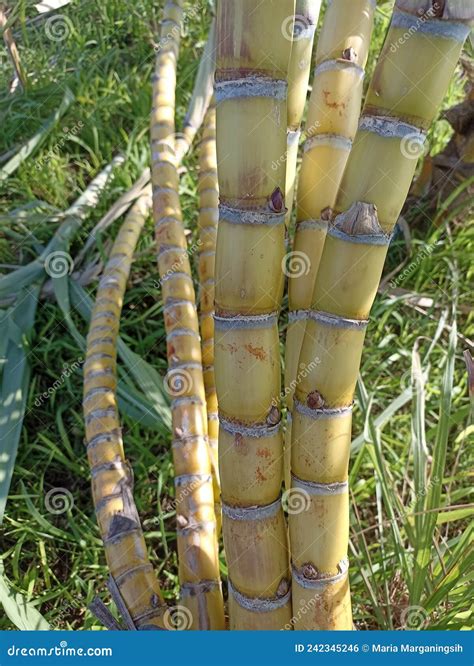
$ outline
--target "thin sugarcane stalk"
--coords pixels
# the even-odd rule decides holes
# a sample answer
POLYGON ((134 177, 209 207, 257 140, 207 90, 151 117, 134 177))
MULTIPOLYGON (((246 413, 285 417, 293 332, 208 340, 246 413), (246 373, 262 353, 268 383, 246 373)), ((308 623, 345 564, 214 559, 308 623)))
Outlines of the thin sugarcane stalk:
POLYGON ((182 132, 177 135, 175 148, 176 152, 176 158, 179 164, 189 150, 198 131, 203 123, 204 118, 213 94, 215 67, 215 20, 213 20, 210 27, 207 41, 201 57, 189 107, 184 120, 182 132))
POLYGON ((285 164, 279 158, 286 152, 287 78, 291 42, 283 32, 294 13, 294 0, 265 0, 261 2, 221 0, 218 7, 216 84, 218 177, 220 200, 216 259, 215 324, 215 373, 219 411, 219 466, 221 481, 224 543, 229 571, 229 609, 231 629, 280 629, 289 622, 291 614, 286 526, 280 500, 283 463, 280 424, 280 363, 277 319, 283 290, 281 263, 284 255, 285 217, 285 164))
POLYGON ((311 65, 314 37, 321 6, 321 0, 296 0, 293 30, 288 37, 292 39, 292 46, 288 76, 287 119, 288 130, 287 141, 286 168, 286 191, 285 202, 287 207, 286 222, 287 228, 290 223, 292 213, 295 189, 298 151, 299 141, 301 132, 300 128, 306 102, 311 65))
POLYGON ((286 341, 285 392, 289 415, 285 438, 285 485, 290 486, 289 469, 291 433, 291 410, 297 375, 305 372, 305 368, 298 367, 299 356, 319 262, 326 235, 328 221, 338 190, 356 131, 360 114, 364 68, 367 60, 375 6, 374 0, 331 0, 326 12, 317 47, 315 72, 306 125, 306 139, 298 186, 297 223, 293 248, 289 266, 289 322, 286 341))
MULTIPOLYGON (((6 8, 4 5, 0 5, 0 29, 3 33, 3 37, 4 43, 14 69, 17 82, 18 82, 23 90, 25 90, 27 86, 27 81, 21 62, 18 51, 11 28, 7 25, 8 21, 6 14, 6 8)), ((12 86, 12 92, 14 89, 14 83, 12 86)))
POLYGON ((142 530, 133 497, 133 477, 131 467, 125 457, 117 404, 116 346, 124 294, 136 245, 147 216, 151 191, 147 192, 133 206, 118 234, 99 285, 91 318, 84 369, 84 390, 83 405, 85 422, 87 453, 91 471, 93 498, 109 570, 118 588, 125 606, 137 629, 166 628, 166 606, 163 601, 158 583, 149 560, 142 530))
POLYGON ((215 102, 213 98, 204 119, 203 130, 199 153, 199 177, 198 181, 199 203, 198 229, 199 257, 198 270, 200 289, 199 301, 200 311, 200 326, 202 342, 202 354, 204 383, 206 395, 208 427, 208 436, 214 487, 215 512, 219 528, 221 516, 220 489, 218 466, 218 434, 219 430, 217 396, 215 384, 214 361, 214 302, 215 280, 215 257, 218 217, 219 194, 217 176, 216 131, 216 117, 215 102))
POLYGON ((153 203, 159 271, 162 289, 169 369, 167 383, 172 399, 173 456, 177 502, 177 539, 182 603, 191 613, 191 629, 224 629, 223 600, 219 572, 219 562, 211 467, 207 434, 207 420, 198 317, 196 310, 194 290, 178 192, 179 182, 175 149, 175 107, 176 65, 178 59, 183 0, 165 4, 160 44, 153 81, 153 102, 151 130, 153 203))
POLYGON ((389 31, 370 86, 359 127, 340 188, 322 255, 299 361, 307 367, 313 358, 319 358, 319 364, 297 383, 294 400, 292 451, 292 490, 303 494, 307 500, 307 511, 290 515, 289 520, 293 565, 293 599, 295 608, 310 604, 313 610, 299 619, 296 629, 350 629, 352 625, 347 554, 349 501, 347 478, 351 432, 352 404, 369 313, 377 290, 392 231, 406 198, 425 136, 447 89, 469 28, 464 22, 473 19, 464 3, 447 0, 435 6, 423 0, 397 0, 389 31))

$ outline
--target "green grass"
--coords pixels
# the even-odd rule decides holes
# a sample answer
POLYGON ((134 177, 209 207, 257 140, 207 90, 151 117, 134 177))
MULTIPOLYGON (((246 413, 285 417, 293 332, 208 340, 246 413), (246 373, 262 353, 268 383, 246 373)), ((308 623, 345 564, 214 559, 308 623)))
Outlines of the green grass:
MULTIPOLYGON (((403 213, 411 228, 411 258, 400 235, 393 243, 386 268, 387 274, 404 260, 414 266, 396 286, 433 299, 425 314, 384 292, 376 300, 365 346, 354 424, 354 453, 352 461, 351 576, 355 624, 362 629, 410 627, 414 625, 435 629, 460 628, 472 625, 472 502, 469 475, 473 460, 467 444, 473 432, 463 353, 473 332, 473 316, 469 314, 474 246, 472 213, 458 195, 448 202, 427 200, 412 202, 403 213), (395 402, 396 409, 381 423, 382 415, 395 402)), ((43 143, 0 185, 0 260, 4 272, 35 259, 61 223, 58 214, 67 209, 115 154, 123 153, 127 161, 116 170, 67 251, 75 259, 93 227, 149 163, 148 132, 154 43, 160 12, 159 3, 113 0, 99 4, 87 0, 57 10, 67 18, 68 37, 59 42, 47 38, 44 22, 22 26, 20 18, 13 27, 28 80, 27 93, 8 94, 10 67, 5 58, 0 59, 0 121, 3 131, 0 155, 27 142, 54 116, 68 87, 75 98, 53 128, 46 130, 43 143)), ((54 296, 40 300, 34 326, 22 348, 32 369, 14 474, 0 536, 0 558, 11 591, 20 593, 39 610, 54 629, 100 629, 99 623, 86 608, 97 593, 107 600, 105 560, 91 501, 81 404, 83 348, 71 333, 71 321, 83 337, 88 329, 82 316, 72 307, 69 326, 54 296), (72 507, 58 516, 47 510, 46 495, 53 488, 65 488, 72 496, 72 507), (38 397, 56 387, 38 406, 38 397)), ((155 414, 146 424, 123 414, 124 440, 135 474, 135 496, 152 559, 168 599, 177 593, 174 513, 170 507, 173 490, 168 428, 155 414)), ((125 301, 121 326, 122 341, 163 376, 166 370, 165 337, 154 252, 151 220, 141 238, 125 301)), ((209 21, 208 2, 202 2, 203 11, 185 24, 178 78, 178 128, 186 109, 209 21)), ((196 190, 195 155, 187 159, 180 188, 187 227, 196 230, 196 190)), ((139 404, 147 392, 130 370, 137 358, 121 359, 123 395, 138 395, 139 404)), ((382 42, 391 3, 380 3, 368 72, 373 71, 374 57, 382 42)), ((89 250, 80 269, 107 255, 118 221, 89 250)), ((446 121, 439 120, 430 134, 430 152, 438 152, 450 137, 446 121)), ((457 74, 444 103, 445 109, 462 98, 462 81, 457 74)), ((14 629, 13 621, 0 610, 0 629, 14 629)), ((18 12, 33 16, 32 3, 21 3, 18 12)), ((7 328, 0 318, 2 357, 7 328)), ((95 281, 86 288, 93 297, 95 281)))

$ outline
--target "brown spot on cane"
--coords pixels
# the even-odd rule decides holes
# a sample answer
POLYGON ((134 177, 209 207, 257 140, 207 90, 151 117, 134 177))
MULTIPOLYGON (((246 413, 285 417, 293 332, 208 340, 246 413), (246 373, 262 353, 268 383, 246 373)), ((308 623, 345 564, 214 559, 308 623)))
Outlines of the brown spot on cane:
POLYGON ((271 453, 268 448, 258 448, 256 454, 257 456, 262 458, 266 458, 267 459, 271 457, 271 453))
POLYGON ((263 347, 255 347, 250 343, 246 345, 245 344, 245 349, 258 360, 262 361, 266 361, 267 355, 263 347))
POLYGON ((308 396, 307 401, 307 406, 312 409, 320 409, 324 407, 326 403, 322 395, 316 390, 311 392, 308 396))
POLYGON ((357 58, 357 54, 354 48, 353 47, 349 47, 345 49, 344 49, 342 53, 342 59, 346 61, 353 62, 355 62, 357 58))
POLYGON ((257 482, 263 482, 267 481, 267 478, 263 473, 260 468, 261 467, 257 467, 256 470, 256 478, 257 482))
POLYGON ((331 207, 327 207, 321 210, 321 220, 324 221, 330 221, 333 219, 334 213, 333 209, 331 207))
POLYGON ((280 582, 276 592, 276 596, 281 598, 282 597, 283 597, 288 593, 289 589, 289 584, 287 580, 283 578, 280 582))
POLYGON ((312 563, 309 562, 302 565, 301 569, 301 573, 303 577, 309 580, 318 580, 319 577, 320 579, 320 575, 318 571, 314 566, 312 563))
POLYGON ((345 109, 347 103, 343 102, 330 102, 329 100, 331 93, 331 92, 327 90, 323 90, 324 100, 325 103, 327 107, 334 109, 345 109))
POLYGON ((280 411, 277 406, 272 406, 266 420, 267 424, 272 426, 278 424, 280 420, 280 411))
POLYGON ((377 211, 377 207, 373 204, 364 202, 354 202, 347 211, 336 216, 333 225, 338 230, 343 232, 348 235, 354 236, 367 235, 379 235, 384 233, 379 223, 377 211))
POLYGON ((281 190, 278 186, 270 195, 269 202, 269 207, 273 212, 278 213, 283 212, 284 208, 284 197, 281 190))

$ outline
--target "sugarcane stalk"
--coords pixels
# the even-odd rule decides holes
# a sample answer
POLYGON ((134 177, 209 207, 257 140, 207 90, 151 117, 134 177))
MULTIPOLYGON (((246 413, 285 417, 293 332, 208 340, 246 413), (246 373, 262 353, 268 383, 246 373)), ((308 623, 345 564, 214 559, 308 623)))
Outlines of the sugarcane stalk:
POLYGON ((222 0, 218 4, 216 90, 218 175, 220 199, 216 258, 215 315, 215 373, 219 412, 219 459, 223 520, 223 534, 229 574, 229 612, 231 629, 280 629, 289 622, 291 614, 286 526, 280 500, 283 467, 280 404, 280 364, 277 320, 284 286, 281 264, 284 254, 285 218, 285 163, 280 158, 286 151, 287 109, 287 80, 291 43, 284 30, 294 15, 294 0, 265 0, 261 2, 222 0))
POLYGON ((177 135, 175 148, 176 152, 176 158, 179 164, 189 150, 202 124, 213 94, 215 66, 215 20, 213 20, 210 27, 207 41, 203 51, 194 85, 192 96, 184 121, 182 131, 177 135))
POLYGON ((218 207, 219 195, 217 175, 216 130, 216 119, 215 100, 213 99, 204 118, 203 131, 199 149, 199 167, 198 190, 199 196, 198 235, 199 253, 198 272, 200 289, 199 302, 201 339, 204 383, 206 395, 208 428, 208 437, 212 468, 216 519, 218 524, 218 532, 220 532, 221 511, 220 498, 220 485, 218 467, 218 436, 219 430, 217 396, 215 384, 214 359, 214 302, 215 280, 215 257, 218 219, 218 207))
POLYGON ((317 356, 320 364, 297 383, 294 399, 291 465, 293 492, 303 494, 307 502, 306 510, 289 516, 293 574, 293 602, 295 608, 310 604, 312 610, 298 620, 296 629, 352 629, 347 556, 348 526, 348 469, 353 397, 369 313, 377 290, 392 231, 405 201, 427 130, 435 116, 450 81, 473 17, 467 3, 450 0, 436 4, 423 0, 397 0, 389 31, 370 85, 359 127, 335 204, 321 258, 299 361, 306 366, 317 356))
MULTIPOLYGON (((321 0, 296 0, 294 21, 292 33, 288 33, 288 38, 292 38, 292 45, 288 75, 287 116, 288 133, 287 138, 286 171, 286 192, 285 201, 287 209, 286 224, 289 228, 292 213, 295 189, 299 140, 301 132, 300 127, 303 116, 306 101, 311 64, 314 37, 321 6, 321 0)), ((287 25, 287 33, 291 26, 287 25)))
POLYGON ((207 435, 207 420, 199 328, 194 289, 179 197, 179 182, 175 149, 175 103, 176 73, 183 8, 183 0, 165 4, 160 43, 153 80, 153 102, 151 128, 153 208, 167 342, 168 368, 167 383, 172 400, 173 456, 177 505, 177 541, 182 604, 190 611, 190 629, 224 629, 223 600, 219 572, 219 561, 210 456, 207 435))
MULTIPOLYGON (((306 124, 306 137, 298 187, 297 220, 294 242, 289 264, 289 322, 286 341, 285 392, 287 405, 290 415, 297 376, 306 370, 298 364, 305 326, 329 219, 357 128, 361 105, 364 69, 367 60, 375 7, 375 0, 331 0, 327 8, 317 46, 315 71, 306 124)), ((291 415, 288 420, 285 437, 285 485, 290 486, 289 468, 291 433, 291 415)))
POLYGON ((166 628, 166 606, 162 598, 159 585, 148 557, 145 541, 133 497, 133 477, 131 467, 125 457, 117 401, 116 348, 123 298, 135 248, 148 213, 151 191, 136 201, 118 234, 99 285, 91 318, 84 369, 84 388, 83 405, 85 422, 87 453, 91 471, 93 500, 109 569, 136 629, 166 628))

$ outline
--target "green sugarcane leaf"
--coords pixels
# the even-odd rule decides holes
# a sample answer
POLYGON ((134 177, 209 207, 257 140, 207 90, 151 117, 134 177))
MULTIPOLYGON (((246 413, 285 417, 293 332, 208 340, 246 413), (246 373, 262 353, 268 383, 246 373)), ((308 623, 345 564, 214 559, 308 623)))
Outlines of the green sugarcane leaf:
POLYGON ((426 514, 424 520, 421 542, 416 543, 414 578, 410 602, 413 606, 419 604, 425 584, 431 559, 431 546, 436 527, 437 519, 440 510, 442 486, 446 463, 451 411, 455 355, 457 343, 457 331, 456 320, 454 316, 450 334, 440 401, 440 410, 435 443, 432 456, 432 470, 428 493, 425 505, 426 514))
POLYGON ((474 515, 474 506, 468 506, 448 511, 443 511, 438 514, 436 522, 437 525, 445 524, 456 521, 465 519, 473 515, 474 515))
POLYGON ((50 630, 50 625, 34 606, 34 605, 26 601, 25 597, 19 593, 14 592, 9 582, 4 573, 3 561, 0 561, 0 603, 3 607, 7 616, 10 620, 18 629, 28 631, 34 631, 41 630, 45 631, 50 630))
POLYGON ((0 170, 0 182, 4 181, 11 174, 32 154, 35 149, 39 147, 46 138, 48 134, 61 117, 63 116, 76 97, 68 87, 59 106, 53 114, 38 132, 25 143, 20 149, 0 170))
POLYGON ((39 295, 40 287, 37 285, 21 293, 16 303, 8 312, 8 319, 2 318, 3 323, 9 322, 2 330, 2 337, 6 336, 8 341, 6 348, 2 375, 0 399, 0 523, 2 522, 18 450, 26 407, 30 377, 30 367, 27 356, 29 345, 28 341, 33 327, 39 295))
POLYGON ((412 384, 414 396, 412 404, 411 435, 414 466, 414 488, 415 496, 413 506, 415 534, 415 539, 420 540, 422 536, 424 514, 423 510, 427 487, 427 467, 428 453, 426 443, 425 420, 425 388, 426 376, 423 371, 417 340, 412 351, 412 384))
POLYGON ((69 208, 65 213, 63 221, 41 254, 36 259, 25 265, 0 278, 0 297, 6 297, 17 292, 23 287, 37 280, 46 279, 46 265, 53 271, 57 265, 62 272, 65 263, 72 261, 68 253, 69 245, 89 213, 97 205, 101 193, 106 186, 115 168, 123 163, 124 159, 120 154, 112 160, 89 184, 87 188, 69 208))

